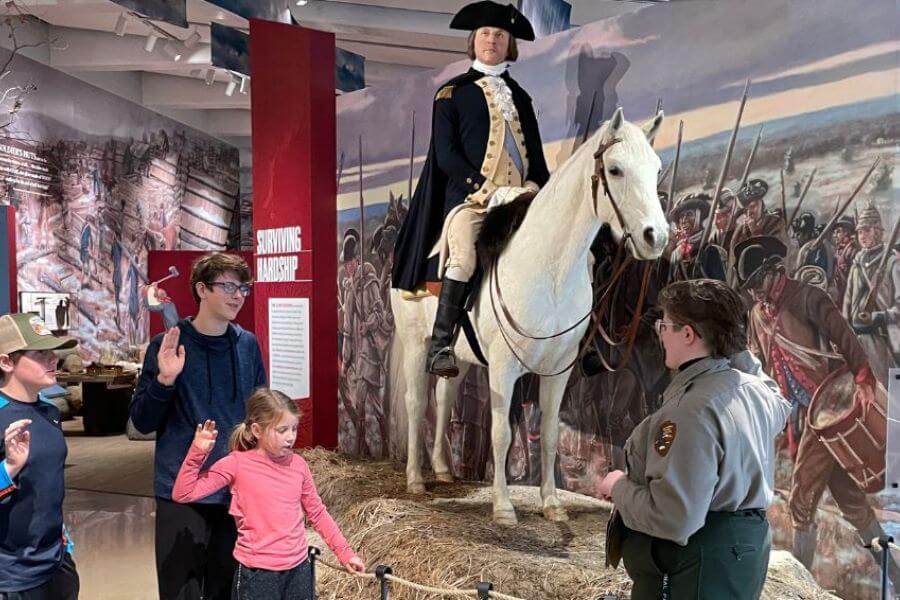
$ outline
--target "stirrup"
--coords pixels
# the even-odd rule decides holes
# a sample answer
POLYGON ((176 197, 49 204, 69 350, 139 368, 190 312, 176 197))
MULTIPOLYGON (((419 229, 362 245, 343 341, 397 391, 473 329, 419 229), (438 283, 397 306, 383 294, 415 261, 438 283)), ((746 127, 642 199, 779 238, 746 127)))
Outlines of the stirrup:
POLYGON ((445 347, 437 351, 433 356, 429 358, 427 371, 434 375, 445 378, 451 378, 459 375, 459 369, 456 363, 456 358, 451 347, 445 347), (436 364, 443 359, 449 363, 442 366, 436 364))

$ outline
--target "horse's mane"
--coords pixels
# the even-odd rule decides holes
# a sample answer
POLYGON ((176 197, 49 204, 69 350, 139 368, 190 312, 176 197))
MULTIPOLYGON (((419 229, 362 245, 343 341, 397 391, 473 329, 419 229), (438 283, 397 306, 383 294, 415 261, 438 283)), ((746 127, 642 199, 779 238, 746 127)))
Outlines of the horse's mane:
POLYGON ((476 249, 479 263, 486 272, 497 259, 513 235, 521 225, 529 208, 536 194, 530 191, 519 195, 514 201, 498 207, 487 214, 476 243, 476 249))

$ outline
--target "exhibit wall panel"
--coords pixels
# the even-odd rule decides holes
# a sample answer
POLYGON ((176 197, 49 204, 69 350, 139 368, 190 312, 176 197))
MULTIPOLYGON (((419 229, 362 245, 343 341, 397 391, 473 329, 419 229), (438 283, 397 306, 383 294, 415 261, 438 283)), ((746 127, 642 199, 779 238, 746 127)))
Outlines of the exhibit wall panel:
MULTIPOLYGON (((533 99, 548 165, 555 171, 619 105, 633 123, 648 121, 660 103, 667 117, 654 142, 665 170, 674 160, 679 122, 685 124, 673 203, 693 193, 713 194, 746 80, 752 81, 725 186, 737 192, 757 135, 761 140, 747 175, 769 185, 763 206, 770 222, 789 225, 786 271, 809 294, 827 294, 827 317, 807 311, 802 317, 823 352, 863 353, 881 386, 900 357, 900 329, 895 319, 900 275, 897 246, 885 248, 900 215, 895 150, 900 133, 895 3, 858 2, 850 12, 843 0, 760 0, 755 2, 684 0, 644 6, 633 12, 520 45, 521 55, 509 71, 533 99), (861 240, 854 230, 845 239, 822 231, 858 185, 861 189, 841 217, 879 219, 881 241, 864 254, 868 278, 878 269, 878 256, 886 256, 876 306, 883 319, 877 327, 861 327, 848 299, 866 296, 866 289, 847 290, 850 271, 861 240), (856 343, 837 350, 835 332, 853 330, 856 343)), ((362 237, 362 265, 352 273, 339 266, 339 346, 351 345, 340 382, 339 448, 347 453, 403 459, 406 452, 405 384, 391 346, 394 323, 389 301, 393 246, 429 148, 433 97, 445 81, 469 68, 466 60, 446 67, 339 97, 337 157, 340 168, 334 253, 339 256, 345 237, 362 237), (373 333, 365 343, 351 336, 361 326, 373 333), (371 286, 380 290, 374 298, 360 292, 371 286), (344 310, 363 304, 365 311, 344 310)), ((640 328, 634 354, 626 369, 588 377, 574 370, 561 408, 557 481, 566 489, 592 495, 607 471, 625 467, 623 444, 635 426, 659 407, 669 376, 649 317, 640 328)), ((840 517, 841 510, 827 493, 815 514, 820 541, 813 571, 821 585, 849 598, 870 597, 877 585, 875 562, 859 547, 856 529, 840 517)), ((490 403, 486 369, 471 368, 454 403, 447 440, 455 476, 490 481, 490 403)), ((540 475, 540 418, 536 379, 526 375, 517 386, 511 417, 514 433, 507 469, 513 483, 536 484, 540 475)), ((791 548, 793 518, 788 508, 794 470, 787 435, 778 438, 777 492, 770 514, 776 547, 791 548)), ((900 505, 889 493, 863 495, 872 512, 890 533, 900 531, 893 516, 900 505)), ((671 217, 670 247, 656 272, 664 273, 655 286, 665 285, 676 241, 690 245, 690 230, 671 217)), ((621 289, 612 311, 619 324, 627 321, 635 290, 621 289)), ((429 398, 424 438, 430 445, 434 435, 434 400, 429 398)), ((877 469, 884 447, 866 447, 864 462, 877 469)), ((782 379, 784 393, 798 406, 808 403, 782 379)), ((779 367, 768 352, 756 351, 773 376, 779 367)), ((835 490, 855 493, 855 483, 843 475, 835 490)), ((886 432, 883 419, 869 425, 876 440, 886 432)), ((826 475, 817 472, 812 484, 827 487, 826 475)), ((730 245, 722 244, 726 262, 734 262, 730 245)), ((803 412, 796 409, 793 424, 803 426, 803 412)), ((615 362, 618 353, 605 346, 602 351, 615 362)), ((854 397, 845 393, 840 401, 850 407, 854 397)), ((671 174, 658 188, 668 193, 671 174)))
POLYGON ((253 84, 252 109, 253 147, 253 224, 256 267, 255 303, 256 329, 269 374, 270 385, 297 400, 304 413, 296 445, 303 447, 315 445, 332 448, 337 445, 337 364, 335 334, 336 259, 331 246, 336 225, 335 202, 335 152, 334 35, 266 21, 252 20, 250 37, 253 84))
POLYGON ((16 240, 15 209, 10 206, 0 206, 0 314, 16 311, 17 300, 16 261, 16 240))
POLYGON ((36 84, 37 90, 27 96, 15 121, 0 133, 0 204, 16 206, 18 285, 20 291, 68 294, 71 300, 68 312, 69 332, 80 339, 79 352, 89 359, 96 359, 104 348, 122 355, 147 342, 149 317, 142 301, 147 283, 147 252, 154 250, 220 250, 226 247, 239 193, 238 149, 53 69, 18 56, 8 77, 9 85, 36 84))

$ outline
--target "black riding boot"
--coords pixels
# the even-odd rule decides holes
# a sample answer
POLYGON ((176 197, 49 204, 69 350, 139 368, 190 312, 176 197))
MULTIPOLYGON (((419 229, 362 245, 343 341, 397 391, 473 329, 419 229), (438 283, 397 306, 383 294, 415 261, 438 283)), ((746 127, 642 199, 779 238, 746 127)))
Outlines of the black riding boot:
POLYGON ((459 322, 463 312, 468 290, 468 283, 454 280, 445 277, 442 282, 442 287, 427 360, 427 372, 442 377, 448 378, 457 376, 459 372, 453 350, 457 335, 459 322))

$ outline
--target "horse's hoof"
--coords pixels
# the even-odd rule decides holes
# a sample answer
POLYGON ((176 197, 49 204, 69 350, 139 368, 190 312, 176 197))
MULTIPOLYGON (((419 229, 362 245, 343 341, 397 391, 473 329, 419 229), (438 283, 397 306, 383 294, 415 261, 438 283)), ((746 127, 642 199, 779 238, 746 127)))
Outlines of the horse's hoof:
POLYGON ((420 495, 425 494, 426 491, 424 483, 420 482, 413 483, 408 483, 407 488, 407 493, 415 495, 420 495))
POLYGON ((547 520, 553 522, 565 522, 569 520, 567 512, 562 506, 546 506, 543 510, 544 515, 547 520))
POLYGON ((448 472, 435 472, 435 477, 436 481, 446 483, 452 483, 455 481, 454 477, 451 472, 447 471, 448 472))
POLYGON ((493 514, 493 522, 499 525, 508 526, 515 526, 518 522, 515 511, 510 509, 511 510, 495 510, 493 514))

